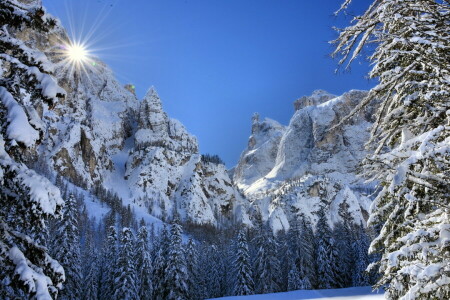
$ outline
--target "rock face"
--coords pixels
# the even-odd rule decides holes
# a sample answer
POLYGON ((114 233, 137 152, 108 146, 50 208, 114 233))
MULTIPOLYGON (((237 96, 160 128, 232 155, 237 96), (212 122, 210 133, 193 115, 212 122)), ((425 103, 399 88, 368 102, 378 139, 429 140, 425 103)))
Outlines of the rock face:
POLYGON ((323 91, 315 91, 311 97, 303 97, 295 102, 296 111, 286 129, 280 125, 264 126, 272 130, 254 132, 259 122, 253 120, 252 133, 249 146, 243 153, 234 174, 234 182, 250 201, 251 211, 261 214, 264 219, 269 221, 275 231, 289 228, 289 220, 299 215, 308 216, 314 224, 317 219, 316 214, 322 205, 328 209, 330 223, 338 222, 338 211, 343 202, 349 204, 354 221, 358 223, 365 219, 370 202, 368 195, 372 188, 365 185, 356 175, 357 166, 365 156, 364 143, 368 139, 372 113, 371 111, 360 113, 343 126, 335 127, 367 93, 363 91, 351 91, 341 96, 337 97, 323 91))
POLYGON ((286 127, 273 120, 266 118, 264 121, 260 122, 258 114, 255 114, 252 119, 252 135, 250 136, 247 150, 242 153, 239 163, 234 171, 234 180, 239 183, 240 187, 249 186, 259 179, 263 177, 271 171, 275 166, 279 145, 282 137, 286 131, 286 127))
POLYGON ((233 211, 236 207, 236 199, 240 197, 234 188, 226 171, 225 166, 201 161, 201 156, 198 152, 198 146, 197 139, 189 133, 179 121, 169 118, 162 108, 161 100, 155 90, 151 88, 139 106, 138 114, 137 130, 134 135, 134 145, 130 146, 128 159, 126 165, 125 178, 130 189, 131 197, 137 203, 146 207, 150 214, 164 219, 176 210, 185 221, 198 224, 211 224, 216 225, 232 221, 233 211))
MULTIPOLYGON (((85 188, 102 187, 115 193, 121 198, 124 205, 130 205, 138 217, 146 217, 150 215, 168 221, 176 212, 185 222, 217 226, 226 226, 233 221, 237 212, 244 211, 241 207, 244 200, 232 183, 225 166, 202 161, 197 140, 179 121, 169 118, 163 109, 162 103, 155 89, 151 87, 143 100, 139 101, 130 86, 123 86, 116 80, 112 71, 103 63, 95 58, 81 69, 72 69, 62 57, 55 52, 46 53, 56 66, 55 76, 59 83, 67 92, 66 98, 57 105, 51 113, 45 115, 46 135, 36 154, 39 159, 36 165, 40 167, 44 166, 48 171, 58 173, 77 185, 85 188)), ((32 32, 21 32, 22 38, 29 41, 31 46, 41 49, 59 49, 67 38, 64 29, 57 27, 49 39, 39 36, 32 32)))

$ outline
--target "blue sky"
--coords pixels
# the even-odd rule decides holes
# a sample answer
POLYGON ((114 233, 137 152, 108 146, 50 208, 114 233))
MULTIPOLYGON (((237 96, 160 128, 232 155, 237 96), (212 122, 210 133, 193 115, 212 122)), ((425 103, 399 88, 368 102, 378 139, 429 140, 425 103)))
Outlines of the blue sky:
POLYGON ((370 4, 371 0, 355 0, 348 16, 333 17, 333 13, 340 5, 340 0, 163 0, 44 0, 43 4, 49 12, 61 19, 63 24, 78 35, 85 36, 92 32, 91 42, 97 56, 109 64, 121 82, 135 84, 138 96, 142 98, 148 88, 154 85, 162 100, 164 108, 170 116, 180 120, 190 132, 198 137, 202 153, 218 154, 231 167, 236 163, 246 146, 250 132, 250 120, 253 112, 259 112, 262 118, 268 117, 287 125, 293 113, 293 101, 301 96, 310 94, 316 89, 323 89, 335 94, 340 94, 351 89, 369 89, 375 83, 366 79, 368 64, 362 60, 355 63, 350 72, 334 73, 338 62, 328 57, 333 48, 328 42, 337 36, 331 26, 343 26, 350 21, 352 13, 359 13, 370 4))

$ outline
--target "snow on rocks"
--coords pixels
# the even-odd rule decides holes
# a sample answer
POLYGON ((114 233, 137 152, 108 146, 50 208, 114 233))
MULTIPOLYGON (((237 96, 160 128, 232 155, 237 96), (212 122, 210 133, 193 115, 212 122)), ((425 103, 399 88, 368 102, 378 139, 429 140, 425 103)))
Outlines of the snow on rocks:
POLYGON ((323 91, 315 91, 312 96, 299 98, 295 103, 296 111, 287 128, 269 119, 261 123, 258 118, 253 118, 251 135, 248 148, 244 151, 234 173, 234 182, 249 200, 249 206, 271 224, 274 231, 289 229, 288 221, 300 215, 307 216, 314 224, 317 220, 316 213, 322 205, 329 211, 328 218, 331 224, 339 221, 338 212, 340 205, 344 202, 350 205, 350 211, 356 223, 366 222, 371 200, 369 196, 373 190, 372 186, 365 185, 356 175, 356 170, 359 163, 366 155, 364 144, 369 136, 369 129, 372 119, 372 111, 363 112, 353 118, 347 124, 340 127, 334 127, 360 101, 366 96, 367 92, 354 90, 337 97, 323 91))

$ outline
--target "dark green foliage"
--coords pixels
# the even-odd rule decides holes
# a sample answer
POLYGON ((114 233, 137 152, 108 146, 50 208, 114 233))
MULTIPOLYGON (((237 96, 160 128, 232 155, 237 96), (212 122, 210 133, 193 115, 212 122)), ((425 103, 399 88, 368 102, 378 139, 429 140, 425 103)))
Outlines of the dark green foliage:
POLYGON ((254 294, 254 283, 252 277, 252 273, 251 264, 248 247, 247 240, 245 233, 243 229, 241 229, 238 234, 236 241, 235 247, 236 251, 235 257, 233 263, 233 269, 235 278, 234 280, 233 295, 250 295, 254 294))

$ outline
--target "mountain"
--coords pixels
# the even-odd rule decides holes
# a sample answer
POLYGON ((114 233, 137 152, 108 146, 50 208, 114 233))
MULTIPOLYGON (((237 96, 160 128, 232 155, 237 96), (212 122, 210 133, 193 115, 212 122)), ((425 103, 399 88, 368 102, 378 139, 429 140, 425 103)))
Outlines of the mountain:
POLYGON ((317 222, 317 214, 322 206, 326 209, 330 224, 340 220, 339 212, 343 209, 343 203, 347 203, 354 222, 359 224, 367 219, 373 187, 365 184, 356 174, 358 166, 366 154, 364 145, 369 136, 369 131, 375 107, 357 115, 344 125, 336 126, 368 93, 354 90, 337 97, 319 89, 310 96, 302 97, 294 102, 295 112, 287 128, 268 118, 261 122, 256 114, 252 120, 252 131, 247 149, 243 152, 234 173, 233 181, 249 201, 250 215, 261 214, 263 220, 268 220, 274 231, 289 228, 292 220, 302 215, 308 217, 312 223, 317 222))
POLYGON ((59 27, 46 39, 28 30, 16 34, 45 53, 55 65, 55 77, 68 94, 41 120, 47 129, 43 141, 29 159, 39 168, 50 174, 57 173, 87 191, 102 189, 118 195, 123 206, 130 206, 139 218, 169 220, 177 213, 185 223, 218 226, 226 226, 236 221, 248 223, 259 214, 272 225, 273 230, 289 229, 289 221, 299 215, 305 215, 315 222, 317 212, 322 206, 328 209, 330 223, 339 220, 339 209, 346 201, 356 224, 366 219, 371 200, 369 196, 373 189, 362 182, 356 175, 357 166, 366 154, 364 150, 373 111, 361 113, 344 126, 335 127, 367 93, 362 91, 351 91, 339 97, 320 90, 294 101, 295 113, 287 127, 268 119, 260 121, 258 115, 254 115, 249 143, 235 169, 229 172, 222 163, 202 158, 197 140, 180 122, 169 117, 155 88, 150 88, 143 99, 139 100, 130 88, 119 83, 108 66, 96 58, 79 70, 73 70, 55 49, 60 49, 69 40, 63 28, 59 27))
POLYGON ((130 206, 138 216, 150 220, 149 215, 164 220, 170 220, 176 212, 184 222, 203 225, 224 226, 234 221, 235 217, 241 210, 243 199, 233 184, 224 165, 202 159, 196 137, 189 133, 179 121, 169 117, 163 109, 162 101, 154 88, 150 88, 144 99, 140 101, 128 86, 120 84, 109 67, 95 57, 80 69, 73 69, 58 51, 68 40, 65 30, 59 27, 48 37, 37 36, 33 31, 20 33, 21 38, 46 53, 55 65, 54 74, 61 87, 68 93, 43 120, 47 129, 43 141, 37 149, 37 153, 28 158, 36 167, 50 174, 57 173, 87 191, 103 189, 119 195, 123 206, 130 206))

